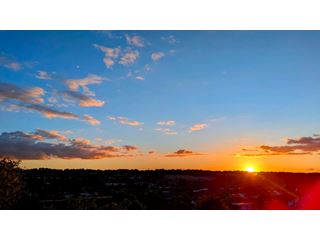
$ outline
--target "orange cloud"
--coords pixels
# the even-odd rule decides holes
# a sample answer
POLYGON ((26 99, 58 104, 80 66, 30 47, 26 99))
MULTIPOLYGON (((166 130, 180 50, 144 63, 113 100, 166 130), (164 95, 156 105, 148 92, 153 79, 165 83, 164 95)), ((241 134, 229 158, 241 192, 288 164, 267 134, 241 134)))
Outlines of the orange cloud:
POLYGON ((107 68, 111 68, 115 63, 114 59, 118 58, 119 55, 121 50, 119 49, 121 48, 110 48, 100 45, 94 44, 93 46, 104 53, 105 55, 104 59, 103 57, 103 62, 104 62, 107 68))
POLYGON ((96 125, 100 125, 101 123, 100 121, 91 116, 87 114, 83 116, 84 121, 85 121, 94 126, 96 125))
POLYGON ((67 141, 68 139, 68 138, 57 131, 55 130, 45 130, 37 129, 35 132, 35 134, 42 137, 43 138, 38 140, 49 139, 56 139, 60 141, 67 141))
POLYGON ((42 88, 37 87, 25 89, 17 86, 13 84, 0 82, 0 101, 2 100, 11 99, 27 103, 43 103, 44 101, 43 96, 45 92, 42 88))
POLYGON ((83 92, 90 96, 95 96, 95 92, 94 94, 87 86, 89 85, 96 84, 100 84, 104 79, 105 78, 92 74, 88 74, 87 77, 80 79, 75 79, 65 80, 66 84, 71 91, 78 91, 79 88, 82 88, 83 92))
POLYGON ((60 93, 66 100, 77 101, 79 101, 79 106, 86 107, 101 107, 105 105, 105 102, 100 100, 95 99, 87 96, 81 93, 72 91, 64 91, 60 93))
POLYGON ((202 130, 207 127, 207 124, 204 124, 200 123, 198 124, 194 124, 189 130, 189 132, 198 131, 202 130))

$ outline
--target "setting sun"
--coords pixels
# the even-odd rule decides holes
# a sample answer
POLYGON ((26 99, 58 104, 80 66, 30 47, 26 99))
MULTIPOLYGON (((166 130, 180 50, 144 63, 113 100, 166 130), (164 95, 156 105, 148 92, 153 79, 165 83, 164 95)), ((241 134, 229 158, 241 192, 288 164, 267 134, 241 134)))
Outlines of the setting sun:
POLYGON ((253 167, 248 167, 247 166, 246 171, 251 173, 256 171, 255 170, 253 167))

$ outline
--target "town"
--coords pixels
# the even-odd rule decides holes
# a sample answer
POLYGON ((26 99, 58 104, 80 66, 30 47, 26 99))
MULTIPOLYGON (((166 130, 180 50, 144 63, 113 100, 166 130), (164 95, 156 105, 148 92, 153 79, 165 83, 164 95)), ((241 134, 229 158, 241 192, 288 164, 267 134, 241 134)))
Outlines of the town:
POLYGON ((64 170, 42 169, 22 170, 24 190, 20 199, 13 208, 18 209, 99 209, 120 210, 124 209, 141 210, 147 209, 158 210, 244 210, 267 209, 319 209, 320 185, 320 173, 278 173, 264 172, 254 173, 235 171, 174 170, 64 170))

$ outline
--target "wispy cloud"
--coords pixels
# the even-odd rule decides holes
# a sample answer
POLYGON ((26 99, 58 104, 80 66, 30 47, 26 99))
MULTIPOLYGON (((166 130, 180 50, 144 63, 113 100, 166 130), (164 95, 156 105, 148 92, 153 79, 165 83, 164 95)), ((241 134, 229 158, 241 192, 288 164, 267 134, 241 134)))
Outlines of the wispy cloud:
POLYGON ((96 125, 100 125, 101 123, 100 121, 91 116, 87 114, 83 116, 84 121, 85 121, 94 126, 96 125))
POLYGON ((157 122, 158 125, 163 126, 174 126, 175 125, 175 121, 171 120, 167 120, 169 121, 161 121, 157 122))
POLYGON ((40 71, 37 71, 36 78, 43 80, 51 80, 52 78, 51 74, 50 74, 47 72, 42 70, 38 70, 40 71))
POLYGON ((182 149, 178 150, 175 152, 165 155, 165 157, 185 157, 199 155, 203 155, 205 154, 201 153, 194 152, 190 150, 189 150, 182 149))
POLYGON ((38 129, 35 133, 28 133, 20 131, 12 132, 3 132, 0 136, 0 151, 2 155, 13 159, 28 160, 39 160, 55 158, 66 159, 100 159, 116 157, 128 157, 132 156, 132 152, 138 149, 136 146, 126 145, 121 147, 101 145, 94 145, 88 140, 83 138, 69 139, 61 138, 49 131, 41 130, 38 129), (57 143, 47 142, 51 139, 56 139, 57 143))
POLYGON ((79 116, 75 114, 68 112, 64 111, 60 111, 52 108, 45 105, 33 104, 20 104, 19 107, 40 112, 44 117, 49 118, 55 118, 74 119, 79 119, 79 116))
POLYGON ((0 54, 0 66, 1 66, 8 69, 15 71, 18 71, 22 69, 22 64, 17 61, 16 61, 9 57, 2 54, 0 54))
POLYGON ((209 125, 202 123, 197 123, 199 124, 194 124, 189 130, 189 132, 199 131, 204 129, 209 125))
POLYGON ((128 44, 131 45, 138 47, 143 47, 145 46, 145 42, 143 38, 137 35, 130 36, 127 34, 125 34, 125 37, 128 44))
POLYGON ((119 116, 108 116, 107 119, 111 121, 115 121, 119 123, 124 125, 135 126, 135 127, 138 126, 142 125, 144 123, 134 120, 129 120, 128 118, 119 116))
POLYGON ((162 35, 161 40, 168 42, 170 44, 176 44, 178 41, 174 35, 169 35, 167 36, 163 36, 162 35))
POLYGON ((157 128, 154 130, 161 132, 165 135, 176 135, 179 134, 175 131, 171 129, 167 128, 157 128))
POLYGON ((145 79, 143 76, 136 76, 136 79, 142 81, 145 79))
POLYGON ((164 57, 165 55, 165 53, 161 52, 155 52, 151 54, 151 57, 153 61, 157 61, 164 57))

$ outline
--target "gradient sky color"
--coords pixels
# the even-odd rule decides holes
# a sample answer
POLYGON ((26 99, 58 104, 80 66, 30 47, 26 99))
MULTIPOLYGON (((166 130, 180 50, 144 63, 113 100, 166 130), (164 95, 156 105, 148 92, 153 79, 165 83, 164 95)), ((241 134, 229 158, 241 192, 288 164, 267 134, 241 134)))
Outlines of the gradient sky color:
POLYGON ((245 170, 249 165, 260 171, 320 171, 320 165, 320 113, 319 109, 320 97, 320 31, 0 31, 0 141, 0 154, 14 157, 24 143, 28 150, 43 151, 34 157, 18 155, 25 167, 80 168, 108 169, 129 168, 149 169, 164 168, 227 170, 245 170), (58 149, 57 145, 78 152, 65 156, 58 149), (42 142, 48 143, 45 150, 38 148, 42 142), (95 158, 88 157, 88 150, 95 158))

